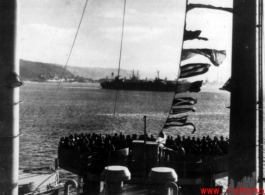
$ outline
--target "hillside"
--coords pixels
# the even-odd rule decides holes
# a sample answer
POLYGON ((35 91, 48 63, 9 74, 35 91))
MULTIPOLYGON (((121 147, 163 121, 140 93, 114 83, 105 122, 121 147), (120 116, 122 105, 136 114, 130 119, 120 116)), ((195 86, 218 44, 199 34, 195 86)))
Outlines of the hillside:
MULTIPOLYGON (((73 73, 82 77, 89 78, 94 79, 92 80, 97 80, 108 77, 109 78, 113 77, 111 75, 113 71, 115 77, 117 74, 117 69, 105 68, 94 68, 76 67, 70 66, 66 68, 68 69, 67 70, 73 73)), ((120 76, 123 77, 127 76, 128 78, 127 73, 131 72, 130 71, 124 70, 120 70, 120 76)))
MULTIPOLYGON (((63 74, 64 70, 63 66, 45 63, 37 62, 33 62, 24 60, 20 60, 20 75, 23 80, 37 80, 39 75, 44 74, 55 74, 59 76, 59 77, 63 74)), ((68 77, 73 77, 74 75, 74 74, 67 70, 66 70, 64 75, 68 77)))
MULTIPOLYGON (((64 67, 62 65, 48 64, 50 63, 35 62, 23 60, 20 60, 20 75, 23 80, 37 80, 39 75, 44 74, 50 74, 54 75, 55 74, 61 77, 61 76, 64 71, 64 67)), ((116 74, 117 76, 117 69, 107 68, 91 68, 79 67, 67 66, 67 68, 64 74, 64 77, 71 77, 78 76, 95 80, 98 80, 106 77, 110 78, 112 77, 111 75, 113 71, 115 77, 116 74)), ((121 77, 125 77, 131 71, 124 70, 120 70, 120 73, 121 77)))

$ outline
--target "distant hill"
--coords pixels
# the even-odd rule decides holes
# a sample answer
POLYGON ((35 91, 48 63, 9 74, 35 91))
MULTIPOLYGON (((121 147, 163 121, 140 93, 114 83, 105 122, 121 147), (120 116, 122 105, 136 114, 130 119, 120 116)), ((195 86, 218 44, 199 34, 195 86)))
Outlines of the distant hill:
MULTIPOLYGON (((20 59, 20 75, 22 79, 27 80, 37 80, 39 75, 44 74, 57 74, 60 78, 64 71, 64 66, 55 64, 44 63, 40 62, 34 62, 20 59)), ((95 80, 104 79, 107 77, 112 79, 112 71, 116 77, 117 73, 117 69, 107 68, 93 68, 79 67, 67 66, 67 68, 65 71, 64 76, 69 77, 71 77, 78 76, 95 80)), ((123 77, 128 77, 127 74, 132 72, 131 71, 125 70, 120 70, 120 76, 123 77)))
MULTIPOLYGON (((66 68, 68 69, 67 70, 73 73, 82 77, 90 78, 94 80, 97 80, 108 77, 108 78, 112 78, 112 71, 114 74, 114 76, 117 76, 117 69, 107 68, 95 68, 77 67, 70 66, 66 68)), ((120 77, 125 77, 125 76, 129 77, 127 75, 130 71, 121 69, 120 72, 120 77)))
MULTIPOLYGON (((33 62, 24 60, 20 60, 20 77, 24 80, 37 80, 39 75, 44 74, 55 74, 59 76, 59 77, 63 74, 64 70, 63 66, 45 63, 37 62, 33 62)), ((65 76, 69 77, 73 77, 74 75, 74 74, 67 70, 66 70, 64 74, 65 76)))

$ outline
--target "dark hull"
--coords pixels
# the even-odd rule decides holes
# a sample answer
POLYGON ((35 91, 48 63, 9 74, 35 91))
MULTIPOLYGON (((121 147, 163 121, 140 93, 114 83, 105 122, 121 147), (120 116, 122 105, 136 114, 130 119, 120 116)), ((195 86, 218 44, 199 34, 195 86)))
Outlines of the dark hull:
POLYGON ((126 82, 118 80, 119 81, 108 81, 101 83, 101 87, 104 89, 119 90, 129 90, 148 91, 153 91, 172 92, 178 93, 189 92, 199 92, 203 81, 196 81, 191 83, 187 82, 178 82, 178 84, 177 84, 173 82, 163 82, 159 81, 149 82, 144 81, 130 82, 126 82))
POLYGON ((174 92, 175 90, 176 84, 175 82, 171 82, 153 81, 126 81, 118 80, 114 81, 106 81, 100 84, 103 89, 108 89, 117 90, 115 89, 124 90, 129 90, 148 91, 157 91, 174 92))

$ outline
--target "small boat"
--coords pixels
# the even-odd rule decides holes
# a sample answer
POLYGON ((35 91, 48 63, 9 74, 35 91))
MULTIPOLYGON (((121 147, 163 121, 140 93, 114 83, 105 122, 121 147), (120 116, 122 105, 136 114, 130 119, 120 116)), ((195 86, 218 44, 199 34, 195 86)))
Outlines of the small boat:
POLYGON ((18 186, 19 186, 18 193, 20 195, 24 194, 33 195, 49 194, 50 195, 58 195, 60 190, 63 189, 63 185, 59 182, 59 172, 50 168, 51 167, 44 167, 40 168, 30 169, 25 170, 21 170, 19 173, 19 177, 18 186))

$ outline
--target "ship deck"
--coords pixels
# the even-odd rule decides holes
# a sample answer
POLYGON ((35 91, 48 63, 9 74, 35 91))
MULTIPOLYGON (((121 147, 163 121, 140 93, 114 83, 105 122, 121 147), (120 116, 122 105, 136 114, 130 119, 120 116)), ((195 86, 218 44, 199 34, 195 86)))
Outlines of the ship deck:
MULTIPOLYGON (((79 153, 73 150, 58 148, 58 163, 59 167, 79 176, 80 180, 81 188, 84 191, 83 194, 107 194, 107 192, 102 193, 105 179, 111 177, 102 175, 107 166, 121 166, 127 168, 130 173, 130 178, 123 180, 124 185, 122 191, 108 194, 158 194, 156 187, 164 189, 166 184, 171 183, 173 182, 162 178, 160 181, 150 181, 150 174, 153 168, 166 168, 174 170, 175 174, 177 174, 177 179, 173 181, 176 185, 181 186, 181 194, 200 194, 200 187, 215 187, 215 180, 224 177, 228 175, 228 169, 227 165, 228 161, 228 155, 219 156, 205 155, 196 155, 186 154, 185 157, 174 151, 163 151, 163 149, 159 149, 157 142, 146 142, 146 157, 144 158, 143 141, 137 140, 133 142, 132 152, 127 148, 115 151, 110 153, 110 159, 106 153, 89 155, 79 153)), ((107 189, 111 182, 107 181, 104 189, 107 189)))

